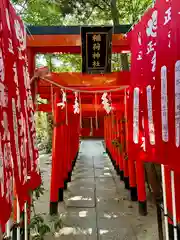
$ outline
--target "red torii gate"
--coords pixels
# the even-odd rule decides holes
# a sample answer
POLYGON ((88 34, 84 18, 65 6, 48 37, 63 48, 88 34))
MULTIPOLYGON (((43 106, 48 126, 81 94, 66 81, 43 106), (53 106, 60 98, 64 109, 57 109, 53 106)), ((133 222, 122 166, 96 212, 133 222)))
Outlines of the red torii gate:
MULTIPOLYGON (((29 33, 27 37, 27 43, 29 66, 29 71, 32 78, 35 68, 35 55, 38 53, 50 53, 55 52, 73 54, 81 54, 81 45, 80 26, 76 26, 74 27, 28 27, 29 33)), ((112 89, 121 87, 121 88, 125 87, 129 85, 130 77, 130 72, 115 72, 108 74, 95 74, 91 75, 78 73, 51 73, 51 80, 59 85, 75 89, 77 88, 83 90, 83 88, 87 90, 87 88, 93 90, 105 90, 110 88, 112 89)), ((112 37, 112 52, 119 53, 125 51, 129 51, 130 47, 129 42, 125 34, 129 29, 131 25, 119 25, 114 28, 114 33, 112 37)), ((38 93, 41 97, 49 100, 50 105, 39 106, 38 110, 49 111, 52 105, 51 100, 51 90, 50 86, 51 85, 41 79, 38 85, 38 93)), ((95 104, 95 101, 90 94, 85 93, 85 97, 82 93, 82 104, 86 104, 82 108, 83 112, 86 116, 89 115, 94 115, 94 109, 87 104, 95 104), (86 110, 89 113, 85 113, 86 110)), ((114 104, 118 103, 119 94, 116 94, 115 99, 113 96, 113 102, 114 104)), ((101 130, 98 135, 103 137, 103 125, 100 125, 101 130)), ((58 88, 53 84, 53 89, 55 90, 58 88)), ((74 96, 69 94, 68 98, 72 98, 74 96)), ((87 132, 87 136, 89 136, 89 132, 87 132)), ((105 112, 100 110, 103 114, 105 112)), ((34 87, 32 84, 32 90, 34 87)))

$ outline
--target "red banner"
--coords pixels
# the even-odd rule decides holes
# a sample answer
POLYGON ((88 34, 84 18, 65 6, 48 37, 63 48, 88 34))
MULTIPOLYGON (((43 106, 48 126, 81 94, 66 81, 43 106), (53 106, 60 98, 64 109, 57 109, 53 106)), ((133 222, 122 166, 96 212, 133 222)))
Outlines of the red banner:
POLYGON ((130 82, 132 87, 141 86, 142 82, 142 75, 143 53, 142 38, 143 26, 141 23, 141 22, 136 25, 135 25, 133 29, 128 35, 128 36, 131 40, 131 78, 130 82))
POLYGON ((154 103, 153 101, 155 112, 155 127, 156 135, 155 133, 156 151, 156 155, 159 160, 160 158, 161 163, 167 164, 169 160, 168 155, 168 148, 170 140, 169 135, 170 120, 169 109, 170 109, 168 92, 170 87, 169 83, 170 83, 169 79, 171 78, 170 71, 170 65, 172 53, 171 52, 171 45, 170 41, 171 31, 171 2, 164 0, 159 0, 156 4, 158 12, 158 18, 157 41, 157 60, 156 77, 155 86, 154 103))
POLYGON ((17 71, 19 86, 19 90, 21 94, 20 96, 21 114, 21 120, 18 121, 20 126, 20 142, 21 156, 25 162, 25 165, 27 169, 28 177, 30 177, 29 188, 32 190, 39 186, 40 180, 38 172, 39 172, 37 161, 38 157, 38 151, 36 145, 36 136, 35 125, 33 105, 31 92, 30 87, 30 82, 28 70, 28 64, 26 50, 26 32, 23 24, 20 18, 16 14, 12 6, 10 6, 11 21, 12 29, 13 36, 17 36, 14 39, 14 47, 16 55, 17 71))
MULTIPOLYGON (((145 126, 149 127, 144 124, 145 119, 144 118, 144 112, 145 102, 143 97, 144 95, 143 90, 145 90, 142 88, 153 82, 153 76, 155 69, 155 65, 154 60, 156 55, 155 52, 155 40, 154 42, 155 33, 150 29, 148 25, 154 10, 150 8, 142 18, 140 22, 136 25, 132 31, 131 36, 132 65, 131 70, 131 83, 134 89, 130 89, 128 102, 129 108, 128 114, 129 114, 128 120, 129 120, 128 130, 129 132, 129 156, 135 158, 131 160, 133 160, 141 158, 141 160, 145 160, 145 126), (146 66, 150 69, 148 73, 146 73, 146 66)), ((153 15, 156 17, 156 14, 153 15)))
POLYGON ((150 8, 146 13, 142 19, 142 24, 144 25, 144 29, 142 38, 143 44, 143 77, 142 86, 144 86, 143 90, 142 101, 141 101, 143 106, 142 106, 144 126, 143 127, 145 136, 144 140, 145 142, 145 146, 144 146, 146 154, 144 156, 144 161, 151 161, 149 162, 157 161, 157 159, 155 159, 155 135, 154 122, 153 101, 153 97, 154 93, 153 92, 155 83, 156 69, 156 56, 157 28, 157 17, 158 13, 156 9, 157 8, 150 8))
POLYGON ((7 84, 5 80, 5 59, 4 52, 2 46, 2 30, 1 28, 0 35, 0 203, 2 207, 0 213, 0 223, 5 223, 9 218, 11 212, 12 204, 12 182, 13 184, 12 177, 12 172, 11 151, 11 146, 9 129, 8 120, 8 101, 7 96, 8 92, 8 88, 7 84))
MULTIPOLYGON (((22 209, 25 201, 29 198, 29 190, 39 186, 40 182, 37 166, 37 160, 38 154, 35 144, 35 128, 33 107, 31 94, 30 90, 26 51, 26 33, 22 22, 16 14, 8 0, 2 0, 0 7, 1 20, 0 39, 0 52, 1 56, 0 73, 0 105, 1 109, 0 114, 0 131, 1 137, 0 142, 1 144, 0 153, 3 164, 3 183, 1 187, 1 196, 5 197, 7 203, 12 204, 12 177, 14 176, 17 192, 18 200, 20 204, 20 208, 22 209), (31 178, 30 182, 28 182, 28 174, 31 178)), ((6 210, 6 218, 3 213, 3 221, 7 221, 10 215, 10 210, 8 213, 7 208, 3 208, 6 210)))
MULTIPOLYGON (((1 44, 0 42, 1 62, 0 97, 0 109, 1 107, 0 114, 0 148, 1 170, 1 198, 5 205, 3 205, 2 211, 0 214, 0 220, 3 225, 9 218, 11 212, 12 204, 12 190, 13 190, 12 186, 13 182, 12 177, 12 159, 11 148, 12 144, 11 140, 12 126, 9 120, 9 94, 11 90, 9 83, 9 80, 12 79, 12 72, 7 70, 12 66, 13 61, 11 43, 12 43, 11 39, 8 35, 8 29, 9 25, 7 25, 7 21, 8 13, 2 2, 1 1, 0 9, 1 25, 0 34, 1 40, 0 38, 1 44)), ((12 119, 12 112, 11 117, 12 119)))
POLYGON ((180 152, 180 96, 180 53, 179 49, 180 35, 180 31, 179 27, 180 23, 180 2, 175 0, 173 0, 170 7, 167 6, 166 14, 166 18, 170 18, 171 26, 171 31, 169 32, 170 38, 170 48, 171 58, 168 57, 169 61, 169 68, 170 74, 169 72, 170 77, 168 79, 168 88, 169 116, 169 124, 170 128, 169 135, 169 144, 170 142, 169 153, 170 165, 173 169, 177 171, 177 170, 180 171, 179 162, 178 158, 177 157, 180 152))

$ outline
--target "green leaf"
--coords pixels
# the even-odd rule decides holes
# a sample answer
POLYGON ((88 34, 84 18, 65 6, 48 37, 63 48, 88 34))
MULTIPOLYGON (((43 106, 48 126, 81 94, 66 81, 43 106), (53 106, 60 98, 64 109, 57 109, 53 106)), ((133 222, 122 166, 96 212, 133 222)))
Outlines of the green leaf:
POLYGON ((41 236, 43 236, 51 231, 48 225, 44 224, 42 225, 41 225, 39 229, 38 229, 41 236))

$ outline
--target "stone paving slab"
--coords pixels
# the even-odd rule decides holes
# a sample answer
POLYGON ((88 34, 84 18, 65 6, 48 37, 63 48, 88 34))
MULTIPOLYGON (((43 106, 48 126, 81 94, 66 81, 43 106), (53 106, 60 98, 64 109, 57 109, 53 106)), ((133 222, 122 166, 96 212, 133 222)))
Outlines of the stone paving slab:
POLYGON ((70 208, 65 208, 64 211, 62 211, 60 215, 61 219, 63 222, 64 226, 68 227, 71 226, 78 228, 92 228, 94 232, 96 229, 96 221, 94 221, 96 218, 96 213, 95 208, 76 208, 72 207, 70 208))
POLYGON ((67 207, 95 207, 95 204, 94 191, 90 190, 86 190, 74 189, 74 191, 73 192, 69 191, 68 194, 68 196, 66 196, 65 201, 67 207))
POLYGON ((87 190, 91 189, 91 190, 95 188, 94 178, 89 178, 83 179, 85 178, 81 178, 74 180, 73 182, 73 179, 71 183, 68 183, 68 190, 74 189, 75 188, 77 189, 78 188, 82 190, 85 189, 87 190))
POLYGON ((137 240, 136 235, 135 237, 134 233, 131 228, 120 228, 120 227, 117 229, 113 229, 110 227, 108 228, 103 228, 98 231, 99 238, 97 239, 100 240, 137 240))
POLYGON ((103 168, 104 169, 96 169, 95 172, 95 177, 98 178, 96 177, 100 178, 103 178, 108 177, 112 178, 112 172, 109 170, 107 170, 103 168))

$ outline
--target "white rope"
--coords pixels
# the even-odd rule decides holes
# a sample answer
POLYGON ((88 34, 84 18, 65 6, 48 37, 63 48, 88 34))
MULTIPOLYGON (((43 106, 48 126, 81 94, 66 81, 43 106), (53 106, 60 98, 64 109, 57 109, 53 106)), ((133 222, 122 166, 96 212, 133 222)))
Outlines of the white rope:
POLYGON ((45 78, 40 77, 42 78, 41 79, 57 87, 62 88, 66 90, 69 90, 74 92, 83 93, 99 93, 110 92, 114 92, 118 91, 123 90, 129 87, 129 85, 125 85, 120 87, 107 90, 82 90, 74 88, 66 87, 55 82, 49 79, 45 78))

